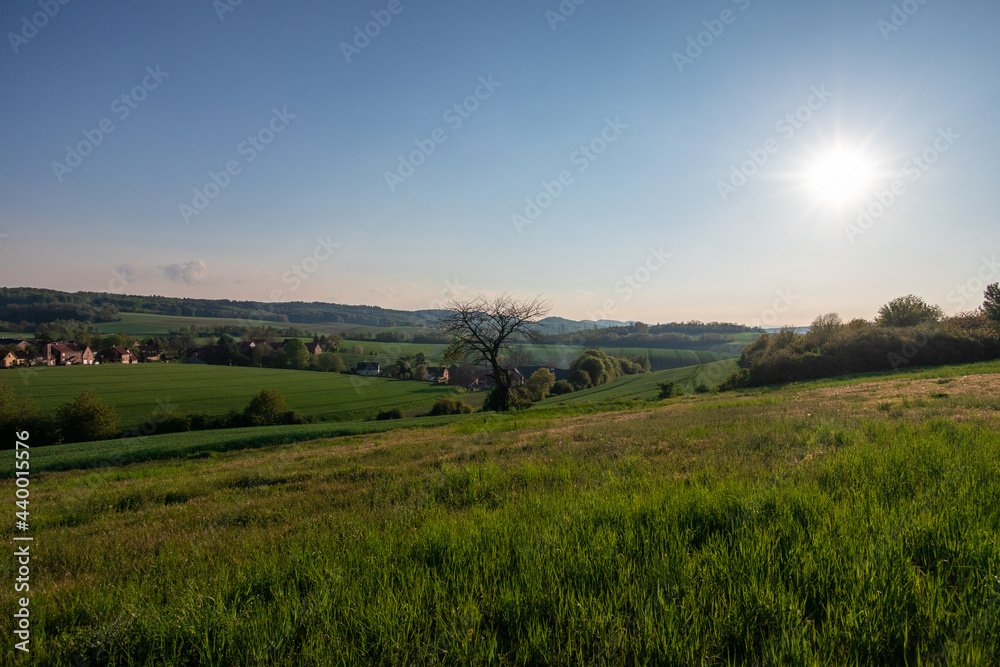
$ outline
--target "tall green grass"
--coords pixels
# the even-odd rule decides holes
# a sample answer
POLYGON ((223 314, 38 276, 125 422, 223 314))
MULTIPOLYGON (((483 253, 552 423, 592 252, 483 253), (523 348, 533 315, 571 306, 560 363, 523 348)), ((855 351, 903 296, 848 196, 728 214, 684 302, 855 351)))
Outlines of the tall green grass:
MULTIPOLYGON (((831 403, 827 394, 802 387, 749 397, 707 396, 652 409, 529 420, 530 412, 483 422, 481 415, 443 426, 220 454, 211 459, 174 459, 95 470, 42 473, 33 482, 34 529, 38 538, 33 591, 35 664, 183 665, 598 664, 910 664, 994 665, 1000 652, 1000 549, 1000 411, 985 388, 959 392, 954 378, 946 398, 913 398, 898 413, 871 408, 885 401, 901 406, 892 381, 860 402, 831 403)), ((13 593, 3 589, 0 602, 10 608, 13 593)))

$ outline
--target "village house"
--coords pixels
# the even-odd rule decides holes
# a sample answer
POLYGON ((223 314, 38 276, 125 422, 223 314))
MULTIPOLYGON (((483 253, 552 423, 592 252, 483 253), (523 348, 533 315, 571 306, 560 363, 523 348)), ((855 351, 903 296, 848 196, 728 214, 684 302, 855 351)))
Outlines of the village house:
POLYGON ((449 381, 450 373, 448 367, 427 367, 426 379, 433 382, 442 382, 446 383, 449 381))
POLYGON ((116 363, 129 364, 138 363, 139 359, 127 348, 119 346, 112 347, 107 356, 107 360, 112 363, 116 363))
POLYGON ((0 338, 0 348, 5 347, 13 346, 16 352, 25 352, 30 345, 28 341, 24 339, 10 338, 0 338))
POLYGON ((0 365, 4 368, 9 368, 22 365, 27 362, 27 355, 23 353, 16 353, 12 351, 6 354, 0 361, 0 365))
POLYGON ((75 343, 48 343, 46 347, 45 355, 42 358, 44 365, 54 366, 73 365, 92 365, 96 362, 94 353, 89 346, 82 347, 75 343))
POLYGON ((322 354, 323 352, 322 346, 318 343, 314 342, 306 345, 307 348, 310 353, 316 355, 322 354))
POLYGON ((161 359, 161 351, 154 347, 140 347, 140 357, 143 362, 159 362, 161 359))
POLYGON ((380 364, 376 362, 359 362, 355 371, 357 375, 368 376, 378 376, 380 373, 380 364))

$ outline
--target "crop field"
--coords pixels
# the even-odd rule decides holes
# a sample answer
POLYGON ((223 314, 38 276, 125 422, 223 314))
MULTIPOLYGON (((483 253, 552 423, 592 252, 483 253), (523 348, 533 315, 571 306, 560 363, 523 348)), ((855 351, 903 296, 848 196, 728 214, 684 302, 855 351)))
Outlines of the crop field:
MULTIPOLYGON (((198 452, 165 448, 154 460, 110 459, 76 445, 33 451, 41 467, 31 477, 32 658, 35 664, 184 665, 601 664, 991 665, 1000 651, 1000 363, 991 363, 615 406, 613 412, 571 413, 589 404, 537 408, 505 416, 474 415, 431 426, 276 444, 262 442, 198 452)), ((16 593, 4 586, 0 604, 13 609, 16 593)), ((5 470, 4 495, 13 498, 12 470, 5 470)), ((16 662, 11 642, 1 649, 7 665, 16 662)))
POLYGON ((694 393, 695 387, 703 383, 710 388, 716 386, 736 369, 736 359, 730 359, 697 366, 691 366, 662 371, 620 377, 608 383, 573 393, 559 396, 552 396, 542 401, 539 405, 552 405, 590 401, 639 399, 648 400, 656 399, 659 394, 659 383, 672 381, 682 393, 694 393))
POLYGON ((231 410, 242 410, 253 396, 263 389, 274 389, 284 395, 290 408, 302 413, 336 421, 365 418, 385 409, 396 407, 404 411, 426 411, 438 398, 456 392, 455 388, 424 382, 369 378, 334 373, 179 364, 148 364, 128 365, 102 364, 98 366, 38 367, 23 372, 16 370, 0 371, 0 377, 19 395, 31 397, 40 410, 52 410, 91 388, 106 403, 117 409, 123 430, 133 428, 166 410, 182 414, 199 412, 214 416, 224 415, 231 410))

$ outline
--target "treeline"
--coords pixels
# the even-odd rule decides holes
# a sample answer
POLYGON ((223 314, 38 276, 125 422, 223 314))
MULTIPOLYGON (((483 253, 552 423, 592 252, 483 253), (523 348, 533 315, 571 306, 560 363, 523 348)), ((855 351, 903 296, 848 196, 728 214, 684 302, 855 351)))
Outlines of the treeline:
POLYGON ((119 309, 113 303, 96 303, 73 294, 43 290, 0 288, 0 329, 7 331, 29 333, 34 332, 38 325, 62 321, 89 323, 111 322, 119 319, 119 309))
MULTIPOLYGON (((554 375, 546 368, 539 369, 526 379, 524 385, 513 387, 513 406, 522 409, 528 407, 533 403, 543 399, 550 395, 562 395, 607 383, 618 377, 650 372, 652 366, 647 356, 637 355, 632 357, 618 356, 611 356, 600 350, 587 349, 571 363, 571 373, 567 379, 556 381, 554 375)), ((495 406, 496 400, 487 399, 484 406, 487 410, 495 406)))
POLYGON ((674 349, 706 349, 716 345, 734 341, 736 333, 753 333, 758 331, 741 325, 720 323, 705 324, 697 322, 648 326, 640 321, 630 326, 585 330, 561 334, 550 334, 543 337, 540 343, 555 345, 584 345, 590 347, 628 347, 674 349))
POLYGON ((145 296, 90 292, 71 293, 37 288, 3 288, 0 293, 0 326, 12 331, 29 331, 23 328, 62 319, 72 319, 87 322, 114 321, 120 312, 130 312, 189 317, 209 317, 239 319, 249 322, 268 322, 309 324, 323 322, 343 323, 376 327, 417 326, 433 324, 433 315, 393 310, 364 305, 346 305, 318 302, 265 303, 245 301, 178 298, 158 296, 145 296))
POLYGON ((897 370, 910 367, 968 363, 1000 358, 1000 304, 990 309, 990 302, 976 311, 945 318, 940 308, 926 304, 921 298, 910 295, 893 301, 880 309, 879 316, 873 321, 858 319, 845 323, 834 313, 816 318, 807 334, 798 334, 790 329, 762 336, 743 350, 739 362, 739 370, 722 383, 721 389, 752 387, 857 373, 897 370))

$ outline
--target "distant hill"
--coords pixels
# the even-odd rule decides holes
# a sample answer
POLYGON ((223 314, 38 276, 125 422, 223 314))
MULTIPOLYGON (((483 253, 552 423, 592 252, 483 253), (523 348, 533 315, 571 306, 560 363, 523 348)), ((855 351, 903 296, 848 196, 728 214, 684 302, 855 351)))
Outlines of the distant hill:
MULTIPOLYGON (((155 296, 125 295, 97 292, 70 292, 28 287, 0 287, 0 330, 30 333, 39 325, 60 321, 78 321, 86 324, 117 321, 122 312, 187 317, 220 318, 246 321, 250 324, 273 323, 281 325, 344 324, 368 327, 399 327, 434 328, 447 311, 429 309, 413 311, 397 310, 368 305, 350 305, 322 302, 296 302, 264 303, 223 299, 196 299, 155 296)), ((626 330, 635 325, 635 321, 591 320, 578 321, 552 316, 539 321, 540 328, 544 334, 555 335, 597 330, 626 330)), ((688 333, 733 332, 749 329, 735 325, 712 323, 708 325, 697 322, 650 325, 649 332, 680 331, 688 333)))

